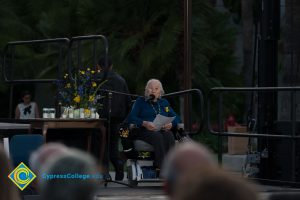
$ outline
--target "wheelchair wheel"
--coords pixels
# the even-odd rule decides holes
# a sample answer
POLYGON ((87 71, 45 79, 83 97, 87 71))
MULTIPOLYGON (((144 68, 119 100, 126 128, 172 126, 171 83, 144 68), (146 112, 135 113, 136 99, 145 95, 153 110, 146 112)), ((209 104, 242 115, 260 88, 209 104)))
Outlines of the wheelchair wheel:
POLYGON ((131 165, 130 167, 129 165, 127 175, 129 185, 134 186, 132 187, 136 187, 138 185, 138 181, 137 180, 133 180, 133 176, 132 171, 133 170, 131 165))

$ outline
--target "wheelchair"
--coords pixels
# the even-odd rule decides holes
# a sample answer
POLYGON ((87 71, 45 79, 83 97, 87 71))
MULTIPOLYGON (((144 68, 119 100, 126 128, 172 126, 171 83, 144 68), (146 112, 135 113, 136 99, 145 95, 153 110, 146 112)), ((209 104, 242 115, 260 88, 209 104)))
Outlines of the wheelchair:
MULTIPOLYGON (((127 173, 128 183, 130 186, 135 187, 140 183, 145 182, 160 182, 162 181, 159 176, 154 166, 153 167, 154 161, 154 150, 153 146, 144 141, 136 139, 135 136, 141 129, 133 126, 134 125, 130 125, 129 128, 121 128, 120 131, 121 142, 123 147, 123 153, 126 155, 127 159, 126 165, 127 169, 127 173)), ((190 140, 188 136, 183 130, 183 126, 182 124, 176 128, 178 129, 172 130, 174 135, 176 143, 185 141, 190 140)))

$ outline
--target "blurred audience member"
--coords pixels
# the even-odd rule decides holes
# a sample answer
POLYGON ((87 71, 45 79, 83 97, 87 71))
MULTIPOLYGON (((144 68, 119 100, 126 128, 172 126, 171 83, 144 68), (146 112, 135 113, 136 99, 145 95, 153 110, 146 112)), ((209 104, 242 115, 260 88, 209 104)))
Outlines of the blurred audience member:
POLYGON ((36 102, 31 101, 31 94, 28 92, 30 91, 23 91, 21 95, 21 98, 22 102, 17 105, 15 111, 15 118, 18 119, 28 119, 39 118, 39 111, 38 106, 36 102))
POLYGON ((68 153, 64 155, 56 156, 57 157, 46 163, 41 171, 41 182, 40 186, 41 194, 43 200, 90 200, 94 199, 97 183, 101 177, 99 172, 97 169, 96 161, 88 154, 75 149, 70 149, 68 153), (96 177, 87 177, 87 175, 94 176, 96 177))
POLYGON ((8 177, 8 175, 13 171, 12 166, 9 159, 8 159, 1 143, 0 144, 0 166, 1 164, 0 171, 0 200, 16 200, 20 199, 18 195, 18 189, 8 177))
POLYGON ((172 200, 257 200, 258 196, 257 192, 254 186, 239 177, 234 177, 229 175, 222 171, 217 169, 208 168, 204 168, 194 168, 194 170, 187 172, 184 177, 183 175, 180 179, 176 185, 173 196, 172 200))
POLYGON ((55 159, 57 156, 64 155, 68 152, 68 148, 62 144, 58 143, 47 143, 43 145, 37 150, 30 155, 29 162, 30 169, 37 175, 37 178, 33 180, 33 182, 27 187, 25 191, 26 191, 25 195, 29 194, 30 195, 35 195, 39 193, 38 190, 39 189, 38 184, 39 180, 37 180, 41 178, 41 170, 45 164, 46 166, 48 162, 52 160, 50 159, 55 159))
POLYGON ((213 168, 217 169, 218 165, 214 159, 212 154, 207 148, 200 144, 193 142, 186 142, 184 143, 179 143, 167 156, 162 169, 161 176, 165 181, 165 189, 168 195, 173 196, 174 188, 180 178, 181 177, 187 175, 185 174, 197 167, 197 169, 206 168, 213 168))
POLYGON ((39 149, 31 154, 29 161, 30 166, 31 170, 37 174, 40 174, 40 169, 42 169, 43 165, 49 161, 50 160, 51 162, 51 159, 55 159, 57 156, 64 155, 69 152, 69 148, 64 145, 60 143, 47 143, 43 145, 39 148, 39 149))

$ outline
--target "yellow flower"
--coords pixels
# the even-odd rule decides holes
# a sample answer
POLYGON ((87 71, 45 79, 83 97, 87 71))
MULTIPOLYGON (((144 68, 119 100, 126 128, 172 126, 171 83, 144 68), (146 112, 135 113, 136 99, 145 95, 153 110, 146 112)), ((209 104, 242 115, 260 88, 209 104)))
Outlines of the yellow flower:
POLYGON ((85 107, 84 112, 85 116, 90 116, 91 112, 91 110, 86 108, 85 107))
POLYGON ((87 68, 87 71, 90 71, 90 68, 87 68))
POLYGON ((67 72, 64 76, 65 80, 68 76, 67 72))
POLYGON ((92 82, 92 87, 97 87, 97 83, 96 82, 92 82))
POLYGON ((95 74, 95 71, 93 70, 90 72, 93 74, 95 74))
POLYGON ((169 107, 165 107, 165 111, 167 112, 171 111, 169 109, 169 107))
POLYGON ((92 102, 96 99, 95 98, 94 95, 90 95, 89 97, 89 101, 92 102))
POLYGON ((79 95, 77 95, 73 100, 77 103, 79 103, 81 99, 79 95))
POLYGON ((79 72, 83 75, 85 74, 85 71, 83 70, 79 72))
POLYGON ((69 83, 67 83, 66 86, 66 88, 71 88, 71 84, 69 83))

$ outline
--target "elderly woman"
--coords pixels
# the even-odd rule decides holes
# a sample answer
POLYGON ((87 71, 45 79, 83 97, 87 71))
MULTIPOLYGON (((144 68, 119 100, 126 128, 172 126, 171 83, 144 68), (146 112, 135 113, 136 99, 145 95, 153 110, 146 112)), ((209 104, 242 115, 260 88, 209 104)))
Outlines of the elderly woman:
POLYGON ((154 164, 157 169, 160 169, 165 155, 171 147, 175 144, 175 140, 173 134, 170 130, 178 125, 176 124, 180 122, 180 119, 174 111, 170 106, 169 102, 165 99, 161 98, 164 92, 162 85, 160 81, 156 79, 152 79, 148 81, 145 90, 145 97, 141 97, 137 99, 129 115, 128 120, 129 124, 135 124, 139 127, 141 127, 141 131, 138 133, 137 138, 151 144, 154 148, 155 157, 154 164), (160 131, 154 125, 153 121, 158 114, 169 117, 175 117, 175 119, 170 123, 164 125, 160 131))

